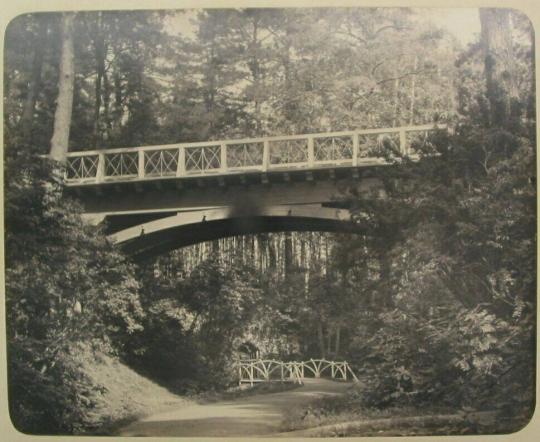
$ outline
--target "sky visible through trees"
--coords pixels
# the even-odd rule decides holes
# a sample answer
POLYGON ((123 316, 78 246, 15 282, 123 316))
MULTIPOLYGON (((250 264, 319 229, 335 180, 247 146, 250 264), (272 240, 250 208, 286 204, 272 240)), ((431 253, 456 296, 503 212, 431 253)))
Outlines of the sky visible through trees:
MULTIPOLYGON (((99 355, 111 356, 180 395, 226 389, 237 382, 235 363, 248 347, 282 361, 325 357, 348 361, 361 380, 344 396, 316 406, 317 424, 369 416, 482 411, 497 417, 495 422, 466 419, 460 424, 429 427, 429 434, 486 434, 516 431, 527 423, 534 407, 536 308, 536 121, 532 27, 526 16, 514 10, 427 10, 396 8, 295 8, 287 9, 225 9, 178 11, 111 11, 23 15, 12 21, 7 29, 4 65, 4 103, 6 294, 10 415, 17 429, 34 434, 71 434, 98 431, 109 418, 94 411, 107 389, 85 374, 99 355), (375 171, 382 190, 376 195, 345 190, 336 197, 366 234, 358 235, 311 232, 283 232, 231 237, 180 249, 146 261, 135 261, 107 239, 105 227, 87 225, 80 202, 67 196, 61 173, 67 151, 385 127, 444 122, 451 130, 432 135, 416 162, 381 145, 376 153, 392 165, 375 171), (55 161, 43 160, 49 152, 55 161)), ((307 426, 306 413, 293 426, 307 426)), ((395 434, 414 434, 395 427, 395 434)))
MULTIPOLYGON (((418 8, 413 10, 419 15, 419 20, 425 20, 426 18, 435 24, 446 29, 464 45, 472 42, 480 34, 480 23, 476 8, 461 8, 457 9, 447 8, 418 8)), ((181 34, 191 36, 196 32, 196 26, 192 23, 197 14, 197 10, 187 10, 173 15, 165 21, 165 30, 171 34, 181 34)))

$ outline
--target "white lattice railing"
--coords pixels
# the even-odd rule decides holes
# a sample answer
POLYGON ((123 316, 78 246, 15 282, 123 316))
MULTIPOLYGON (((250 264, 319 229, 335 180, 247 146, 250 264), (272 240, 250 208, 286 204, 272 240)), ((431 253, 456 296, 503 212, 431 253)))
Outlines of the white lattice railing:
POLYGON ((430 142, 429 137, 430 133, 436 130, 446 129, 446 125, 424 125, 403 127, 289 136, 176 144, 163 146, 152 146, 73 152, 68 154, 66 173, 67 183, 71 185, 144 180, 149 179, 220 175, 251 171, 269 172, 267 171, 314 169, 331 166, 340 167, 354 167, 382 162, 375 152, 382 146, 389 146, 406 155, 414 155, 430 142))
POLYGON ((319 378, 324 375, 329 376, 333 379, 358 381, 357 377, 347 361, 329 361, 325 359, 311 359, 307 361, 289 361, 287 362, 270 359, 251 359, 247 360, 241 360, 237 362, 239 384, 248 383, 252 385, 259 382, 282 381, 288 380, 297 383, 302 384, 306 374, 319 378))

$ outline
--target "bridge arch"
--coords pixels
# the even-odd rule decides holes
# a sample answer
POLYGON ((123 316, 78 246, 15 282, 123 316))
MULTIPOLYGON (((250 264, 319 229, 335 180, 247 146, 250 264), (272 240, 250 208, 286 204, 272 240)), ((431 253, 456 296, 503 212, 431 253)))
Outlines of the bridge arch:
POLYGON ((199 211, 179 212, 173 215, 131 226, 111 234, 109 238, 123 248, 125 252, 133 256, 145 258, 162 254, 177 248, 230 236, 268 232, 299 231, 316 231, 362 233, 361 228, 351 221, 350 212, 346 209, 330 208, 319 205, 303 205, 299 206, 270 206, 240 210, 230 207, 224 207, 199 211))
POLYGON ((394 163, 380 156, 380 149, 390 142, 392 152, 417 160, 422 147, 429 146, 431 134, 446 129, 445 125, 424 125, 285 136, 213 141, 90 151, 69 152, 66 166, 66 190, 80 201, 87 216, 102 220, 106 217, 110 238, 130 254, 145 257, 163 253, 179 247, 230 236, 265 232, 314 231, 363 233, 350 219, 350 212, 344 208, 336 208, 336 196, 348 194, 377 193, 385 195, 379 172, 381 167, 390 166, 394 163))

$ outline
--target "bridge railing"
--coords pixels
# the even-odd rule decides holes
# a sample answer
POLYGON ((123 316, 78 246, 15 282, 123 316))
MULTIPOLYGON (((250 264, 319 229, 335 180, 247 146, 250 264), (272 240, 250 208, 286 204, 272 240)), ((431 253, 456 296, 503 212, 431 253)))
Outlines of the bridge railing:
POLYGON ((353 167, 372 164, 381 164, 381 159, 372 152, 383 143, 392 146, 404 155, 415 155, 420 147, 429 142, 429 133, 441 129, 446 129, 445 125, 423 125, 380 129, 376 129, 287 136, 172 144, 174 145, 151 146, 72 152, 68 153, 66 172, 66 182, 73 185, 174 178, 195 177, 230 174, 253 171, 263 172, 285 170, 314 169, 332 166, 337 167, 353 167))
POLYGON ((343 380, 346 381, 350 379, 356 382, 358 379, 347 361, 331 361, 324 359, 311 359, 308 361, 289 361, 287 362, 270 359, 253 359, 249 360, 242 360, 237 362, 238 372, 239 384, 248 383, 252 386, 256 383, 262 382, 279 381, 290 381, 301 384, 307 374, 312 374, 314 378, 319 378, 324 374, 328 375, 333 379, 343 380))

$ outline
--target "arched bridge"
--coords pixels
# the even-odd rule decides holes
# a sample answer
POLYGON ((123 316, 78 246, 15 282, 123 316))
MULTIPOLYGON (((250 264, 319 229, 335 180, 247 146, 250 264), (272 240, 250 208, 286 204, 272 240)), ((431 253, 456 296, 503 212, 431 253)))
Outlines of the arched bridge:
POLYGON ((168 145, 69 152, 66 169, 67 190, 82 202, 86 216, 98 223, 106 218, 108 231, 112 239, 123 246, 126 251, 134 255, 149 256, 182 246, 227 236, 259 232, 305 230, 332 231, 356 231, 356 226, 351 223, 348 209, 337 202, 336 198, 352 185, 358 193, 380 189, 377 168, 390 164, 376 155, 377 149, 384 145, 411 157, 417 157, 419 149, 429 142, 429 133, 447 128, 443 125, 415 126, 262 138, 214 141, 168 145))

